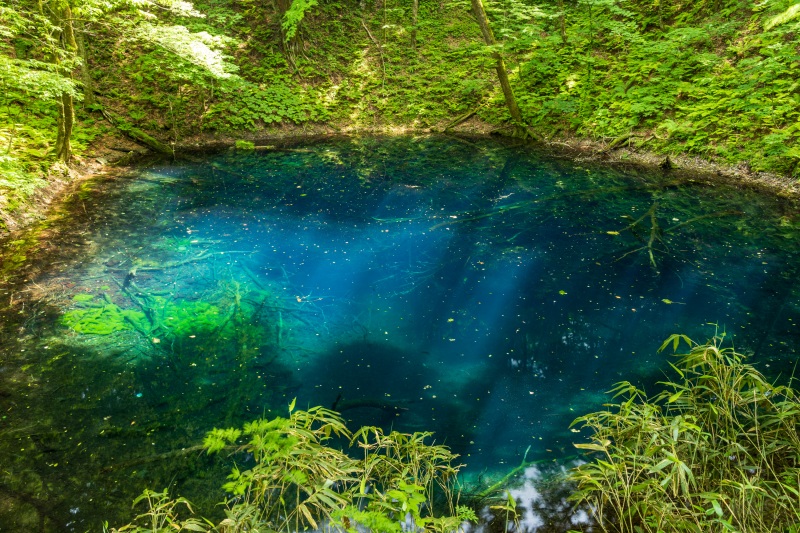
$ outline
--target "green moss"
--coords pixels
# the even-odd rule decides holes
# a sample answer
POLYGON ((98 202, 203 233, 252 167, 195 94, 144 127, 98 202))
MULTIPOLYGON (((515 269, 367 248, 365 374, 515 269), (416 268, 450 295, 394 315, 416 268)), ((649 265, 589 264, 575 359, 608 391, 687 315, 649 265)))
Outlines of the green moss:
POLYGON ((252 142, 244 140, 237 140, 235 143, 235 148, 238 150, 242 150, 247 151, 254 150, 255 146, 256 145, 252 142))
POLYGON ((61 317, 61 323, 77 332, 85 334, 108 335, 115 332, 132 329, 147 334, 172 336, 178 338, 201 336, 224 328, 230 317, 222 312, 218 306, 202 301, 171 300, 162 296, 153 296, 148 299, 147 307, 150 311, 149 316, 140 311, 120 308, 107 297, 100 301, 95 301, 95 294, 78 293, 72 299, 79 307, 68 311, 61 317))

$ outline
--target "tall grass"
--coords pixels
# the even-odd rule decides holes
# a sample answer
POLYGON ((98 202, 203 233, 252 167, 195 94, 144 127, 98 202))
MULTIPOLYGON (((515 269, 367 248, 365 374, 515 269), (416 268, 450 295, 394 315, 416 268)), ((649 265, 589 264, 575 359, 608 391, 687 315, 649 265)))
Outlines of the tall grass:
POLYGON ((475 513, 467 507, 457 505, 457 473, 461 466, 452 464, 457 457, 447 447, 431 443, 431 434, 423 432, 408 434, 393 431, 388 434, 376 427, 363 427, 353 435, 336 412, 320 407, 294 411, 293 401, 288 418, 261 419, 248 423, 242 428, 215 429, 207 434, 203 446, 209 453, 232 452, 250 464, 249 468, 234 467, 223 489, 232 497, 223 502, 226 518, 216 525, 206 519, 190 518, 182 521, 177 512, 178 507, 191 509, 186 499, 171 500, 166 493, 147 491, 134 503, 144 502, 149 508, 131 523, 110 531, 114 533, 161 533, 169 531, 213 531, 223 533, 256 532, 285 533, 303 531, 314 531, 402 533, 408 531, 423 531, 435 533, 458 533, 466 521, 477 521, 475 513), (333 445, 333 440, 356 448, 351 455, 333 445))
POLYGON ((646 532, 688 531, 697 532, 735 531, 748 532, 800 532, 800 403, 797 393, 789 386, 773 385, 734 349, 723 345, 723 337, 716 336, 704 344, 697 344, 684 335, 673 335, 662 344, 660 352, 671 345, 674 352, 685 342, 689 351, 676 354, 673 379, 661 383, 663 390, 651 397, 627 381, 617 384, 613 390, 616 403, 607 404, 605 410, 579 417, 573 424, 592 430, 591 442, 575 445, 593 455, 595 459, 570 471, 569 477, 579 486, 573 500, 589 505, 603 531, 646 532))

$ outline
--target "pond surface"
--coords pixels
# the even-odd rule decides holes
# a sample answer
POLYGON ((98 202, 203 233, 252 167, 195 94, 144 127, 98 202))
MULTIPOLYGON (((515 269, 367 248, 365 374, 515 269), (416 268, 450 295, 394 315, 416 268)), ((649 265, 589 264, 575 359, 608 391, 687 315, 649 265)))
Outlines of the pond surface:
POLYGON ((0 288, 3 316, 0 364, 0 530, 86 531, 131 520, 130 501, 147 487, 186 496, 211 516, 230 463, 192 450, 213 427, 236 426, 255 417, 282 415, 294 397, 300 406, 322 405, 340 410, 354 429, 366 423, 409 432, 428 430, 462 456, 466 486, 479 487, 499 478, 524 461, 564 461, 576 454, 572 444, 586 438, 569 428, 574 417, 600 408, 612 384, 625 379, 653 390, 668 368, 669 354, 656 352, 668 334, 682 332, 701 342, 722 330, 770 376, 787 375, 796 363, 800 221, 794 208, 774 199, 677 174, 623 172, 561 161, 491 139, 405 138, 328 140, 248 153, 224 153, 177 164, 163 163, 85 183, 52 220, 4 248, 5 273, 19 273, 0 288))

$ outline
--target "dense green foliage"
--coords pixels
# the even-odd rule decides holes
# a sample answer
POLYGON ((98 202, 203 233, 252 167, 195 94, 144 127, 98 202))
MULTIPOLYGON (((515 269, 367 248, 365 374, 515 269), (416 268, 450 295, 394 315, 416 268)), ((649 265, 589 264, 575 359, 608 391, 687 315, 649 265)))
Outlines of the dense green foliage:
MULTIPOLYGON (((0 3, 0 172, 0 213, 5 214, 15 210, 46 182, 42 179, 53 170, 54 160, 70 164, 74 152, 81 154, 104 128, 97 122, 104 117, 113 124, 109 114, 104 112, 106 98, 97 99, 94 77, 103 70, 89 59, 108 45, 100 35, 113 40, 115 50, 136 50, 139 57, 149 48, 158 47, 184 62, 202 70, 207 77, 226 78, 230 67, 219 54, 219 48, 226 42, 224 38, 201 32, 191 32, 183 25, 158 22, 157 12, 165 19, 202 17, 186 2, 167 0, 147 5, 153 13, 135 4, 117 0, 108 2, 49 0, 51 1, 0 3), (76 123, 76 102, 82 102, 83 108, 76 123)), ((130 119, 124 119, 117 124, 123 132, 130 119)), ((130 94, 130 89, 118 84, 116 90, 130 94)), ((162 66, 157 70, 168 71, 168 67, 162 66)), ((62 165, 57 172, 65 172, 62 165)))
POLYGON ((746 161, 755 169, 791 172, 797 169, 800 100, 795 72, 799 59, 796 34, 800 23, 796 18, 797 4, 785 1, 757 2, 737 1, 676 2, 581 0, 566 13, 566 44, 550 22, 545 33, 533 39, 519 67, 523 112, 541 129, 555 131, 562 130, 596 138, 629 140, 632 145, 673 153, 684 152, 731 163, 746 161))
POLYGON ((800 88, 795 75, 800 59, 797 48, 800 6, 794 0, 708 0, 700 2, 637 0, 493 0, 485 3, 498 45, 485 47, 467 1, 357 3, 345 0, 255 2, 248 0, 201 0, 194 5, 166 0, 143 7, 133 2, 37 2, 0 3, 0 131, 1 208, 8 213, 42 184, 56 156, 69 161, 70 149, 80 156, 100 133, 116 130, 142 139, 140 132, 163 143, 178 143, 201 133, 256 134, 318 124, 344 130, 444 127, 472 113, 499 128, 510 119, 492 69, 492 51, 502 52, 525 124, 543 139, 578 136, 660 152, 693 154, 731 164, 746 162, 753 169, 795 174, 800 161, 798 116, 800 88), (69 120, 72 101, 77 102, 75 124, 69 120), (75 143, 64 150, 64 134, 75 143))
POLYGON ((689 351, 679 355, 674 365, 675 379, 663 383, 664 389, 651 398, 629 382, 622 382, 615 387, 617 403, 609 404, 606 410, 578 418, 575 423, 593 431, 592 442, 575 446, 596 453, 596 459, 573 470, 569 477, 580 486, 573 499, 589 504, 604 531, 787 531, 796 532, 800 526, 800 435, 800 399, 792 388, 771 384, 732 348, 722 346, 722 337, 717 337, 700 346, 683 335, 674 335, 661 346, 662 350, 672 345, 675 350, 683 341, 689 345, 689 351))
POLYGON ((224 503, 226 517, 218 524, 195 518, 180 518, 178 506, 185 506, 191 511, 190 503, 183 499, 170 500, 166 492, 145 491, 135 503, 146 502, 148 508, 135 522, 111 531, 152 532, 187 530, 196 531, 303 531, 329 523, 349 532, 357 532, 359 527, 387 533, 406 531, 416 526, 421 530, 445 533, 458 531, 465 520, 477 520, 474 512, 456 503, 455 481, 459 467, 451 464, 456 457, 446 447, 427 443, 431 436, 427 433, 406 434, 395 432, 387 434, 377 427, 363 427, 353 435, 337 414, 319 406, 306 411, 293 409, 293 402, 288 418, 260 419, 247 424, 241 429, 215 429, 206 436, 204 446, 210 455, 234 447, 245 466, 252 457, 248 468, 235 466, 224 489, 232 497, 224 503), (356 459, 332 445, 331 440, 339 438, 357 447, 356 459), (444 516, 433 516, 433 509, 445 509, 444 516))

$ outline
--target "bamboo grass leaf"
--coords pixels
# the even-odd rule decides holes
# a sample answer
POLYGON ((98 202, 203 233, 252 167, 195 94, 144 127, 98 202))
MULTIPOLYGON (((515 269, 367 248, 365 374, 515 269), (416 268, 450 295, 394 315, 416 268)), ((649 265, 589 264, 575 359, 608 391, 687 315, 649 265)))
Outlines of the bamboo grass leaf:
POLYGON ((607 446, 610 445, 610 441, 606 440, 599 444, 589 443, 581 443, 573 444, 574 448, 594 451, 607 452, 607 446))

